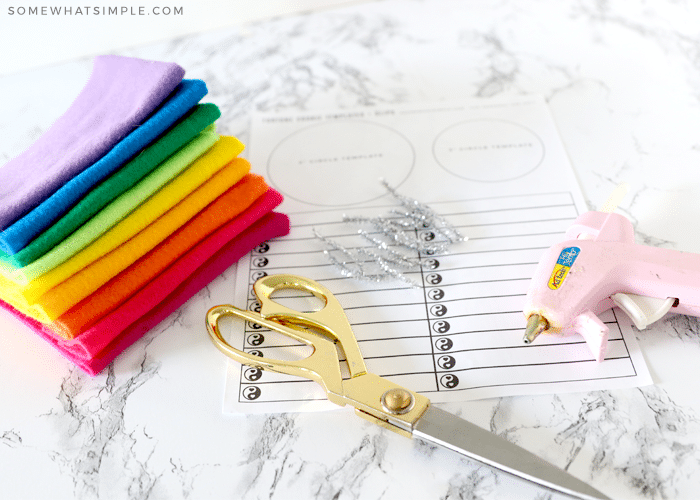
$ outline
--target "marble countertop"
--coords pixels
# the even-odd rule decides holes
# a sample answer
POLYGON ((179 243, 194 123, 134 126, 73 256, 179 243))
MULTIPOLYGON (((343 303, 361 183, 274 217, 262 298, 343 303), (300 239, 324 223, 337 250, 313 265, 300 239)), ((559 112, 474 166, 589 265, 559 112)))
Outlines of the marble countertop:
MULTIPOLYGON (((536 1, 386 0, 187 37, 119 53, 180 63, 191 78, 203 78, 211 89, 208 99, 221 107, 220 130, 248 142, 252 110, 306 110, 507 95, 544 94, 591 209, 598 207, 620 181, 630 183, 630 192, 619 209, 634 222, 639 243, 700 253, 700 134, 700 8, 689 1, 536 1)), ((390 433, 358 418, 348 409, 322 413, 225 416, 221 410, 227 360, 209 342, 202 324, 213 297, 232 296, 234 270, 229 270, 130 348, 98 377, 87 377, 4 312, 0 314, 0 496, 5 499, 287 499, 553 499, 565 498, 452 454, 390 433)), ((635 389, 494 399, 441 406, 536 453, 616 499, 696 499, 700 485, 700 375, 700 325, 695 318, 675 316, 636 333, 656 385, 635 389)), ((0 163, 30 144, 67 106, 90 72, 91 60, 87 59, 0 79, 0 163)))

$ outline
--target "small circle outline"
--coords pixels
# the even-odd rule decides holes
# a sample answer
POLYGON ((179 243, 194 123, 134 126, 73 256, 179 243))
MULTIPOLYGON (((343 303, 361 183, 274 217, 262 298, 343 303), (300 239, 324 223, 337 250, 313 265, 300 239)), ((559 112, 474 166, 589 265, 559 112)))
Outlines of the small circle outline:
POLYGON ((539 135, 529 128, 520 124, 508 120, 494 119, 471 119, 457 122, 445 128, 434 137, 432 148, 432 152, 435 162, 445 171, 449 174, 459 178, 475 182, 492 183, 506 182, 516 180, 528 175, 538 168, 542 163, 546 155, 545 144, 539 135), (507 179, 493 180, 474 179, 463 175, 460 175, 449 169, 438 159, 436 148, 440 137, 455 127, 468 123, 477 123, 479 122, 498 122, 513 125, 526 131, 533 135, 540 145, 542 152, 538 162, 529 170, 516 176, 507 179))
POLYGON ((267 159, 266 166, 267 177, 273 186, 287 197, 301 203, 313 206, 326 207, 330 208, 354 206, 360 205, 374 201, 386 196, 386 193, 379 194, 375 197, 357 202, 334 204, 330 204, 316 203, 301 199, 288 193, 275 181, 271 171, 270 163, 277 150, 286 142, 296 135, 300 134, 312 128, 328 124, 349 123, 361 123, 376 126, 387 130, 393 133, 402 139, 410 149, 411 157, 411 162, 406 174, 400 182, 392 187, 396 189, 405 183, 411 175, 415 168, 416 160, 416 154, 414 146, 411 142, 404 134, 393 128, 370 120, 354 119, 348 119, 344 120, 324 120, 323 122, 312 124, 294 131, 278 142, 270 152, 267 159))

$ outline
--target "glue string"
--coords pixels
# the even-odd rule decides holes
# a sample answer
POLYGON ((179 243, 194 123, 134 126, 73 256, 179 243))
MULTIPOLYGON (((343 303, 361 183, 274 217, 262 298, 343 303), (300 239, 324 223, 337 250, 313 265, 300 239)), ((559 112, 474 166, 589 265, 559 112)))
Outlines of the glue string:
POLYGON ((423 265, 419 255, 437 255, 447 253, 449 245, 466 239, 441 216, 436 213, 429 207, 415 200, 399 194, 385 180, 380 181, 393 197, 405 210, 391 209, 391 217, 353 217, 343 216, 343 222, 373 227, 373 232, 360 228, 357 233, 371 245, 366 247, 347 248, 313 230, 314 235, 328 247, 323 252, 333 265, 338 268, 342 276, 368 281, 379 282, 398 278, 414 287, 419 287, 416 283, 404 275, 404 271, 420 270, 423 265), (336 257, 333 252, 341 254, 336 257))

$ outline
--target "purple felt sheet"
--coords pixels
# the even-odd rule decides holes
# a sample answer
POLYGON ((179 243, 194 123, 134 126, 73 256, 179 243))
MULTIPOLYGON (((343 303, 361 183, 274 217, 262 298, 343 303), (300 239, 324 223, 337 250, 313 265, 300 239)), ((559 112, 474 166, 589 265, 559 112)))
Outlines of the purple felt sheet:
POLYGON ((144 120, 175 88, 184 77, 184 70, 175 63, 157 62, 119 56, 108 55, 96 57, 90 79, 68 110, 33 144, 21 154, 0 168, 0 229, 4 230, 10 224, 44 200, 66 182, 106 154, 110 149, 144 120))

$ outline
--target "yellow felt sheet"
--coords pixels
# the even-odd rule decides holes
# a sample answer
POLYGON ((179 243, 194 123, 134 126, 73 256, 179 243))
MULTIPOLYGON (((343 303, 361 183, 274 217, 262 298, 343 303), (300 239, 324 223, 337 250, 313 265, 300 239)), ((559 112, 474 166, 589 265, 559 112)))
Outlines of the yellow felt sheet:
MULTIPOLYGON (((246 161, 235 161, 226 170, 233 173, 221 178, 212 176, 239 154, 242 149, 239 141, 232 137, 222 137, 208 152, 197 160, 186 170, 146 201, 127 217, 88 246, 60 265, 22 287, 0 276, 0 298, 25 314, 45 323, 51 322, 69 307, 76 297, 80 300, 91 293, 91 285, 80 286, 81 292, 74 291, 73 284, 62 289, 58 286, 77 273, 81 273, 81 282, 86 283, 83 279, 86 275, 95 274, 94 281, 105 283, 104 276, 117 274, 102 270, 98 271, 92 268, 90 272, 80 272, 97 260, 126 243, 151 225, 155 227, 150 234, 154 245, 175 230, 249 171, 246 161), (60 298, 68 289, 73 290, 72 295, 60 298)), ((140 249, 144 240, 138 240, 140 249)), ((136 247, 127 247, 135 252, 136 247)))

